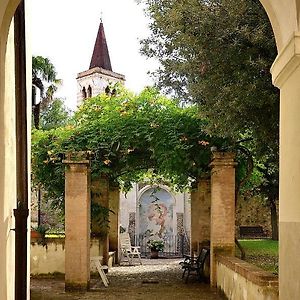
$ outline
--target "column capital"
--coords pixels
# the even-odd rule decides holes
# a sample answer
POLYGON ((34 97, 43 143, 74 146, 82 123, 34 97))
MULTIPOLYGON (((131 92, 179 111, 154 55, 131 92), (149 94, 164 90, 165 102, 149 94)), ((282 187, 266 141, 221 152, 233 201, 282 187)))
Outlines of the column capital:
POLYGON ((62 161, 64 165, 65 164, 71 165, 72 164, 81 164, 90 165, 90 157, 91 153, 88 151, 79 151, 77 152, 69 152, 65 154, 65 159, 62 161))
POLYGON ((286 45, 281 51, 278 55, 273 64, 271 68, 272 79, 273 83, 276 87, 280 88, 284 85, 287 80, 300 65, 300 32, 294 32, 289 41, 286 45))
POLYGON ((210 166, 212 169, 216 167, 224 167, 229 166, 234 167, 238 164, 234 161, 235 157, 235 153, 229 152, 213 152, 212 156, 212 160, 210 164, 210 166))

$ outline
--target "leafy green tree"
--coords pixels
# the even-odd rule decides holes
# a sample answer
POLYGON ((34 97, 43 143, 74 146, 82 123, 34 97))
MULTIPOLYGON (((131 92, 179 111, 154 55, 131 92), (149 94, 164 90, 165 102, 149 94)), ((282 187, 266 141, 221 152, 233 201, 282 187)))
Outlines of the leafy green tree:
MULTIPOLYGON (((261 188, 261 192, 270 192, 267 198, 273 198, 274 191, 279 189, 277 183, 278 173, 279 117, 279 92, 272 84, 269 70, 277 54, 275 42, 271 26, 263 8, 258 0, 222 0, 218 1, 196 0, 143 0, 146 7, 146 12, 150 18, 151 35, 142 41, 142 53, 149 57, 155 57, 160 61, 161 67, 154 74, 157 81, 157 85, 170 93, 174 93, 183 100, 199 104, 199 114, 207 120, 206 130, 212 134, 230 138, 236 140, 251 140, 251 142, 241 144, 251 150, 248 154, 255 157, 255 161, 265 162, 272 161, 272 166, 277 165, 269 175, 261 173, 266 176, 262 182, 268 182, 269 189, 261 188)), ((251 156, 248 160, 248 170, 254 169, 251 156)), ((274 205, 271 205, 272 219, 277 219, 273 212, 274 205)), ((250 173, 245 175, 242 184, 250 177, 250 173)), ((263 168, 270 170, 268 162, 263 168)))
POLYGON ((258 188, 259 188, 260 195, 264 195, 266 200, 267 205, 270 207, 271 216, 272 236, 272 240, 279 240, 278 217, 277 209, 277 205, 279 198, 279 172, 278 165, 271 162, 266 162, 260 170, 263 175, 263 180, 261 184, 258 188))
POLYGON ((247 198, 251 197, 255 195, 259 195, 264 201, 263 203, 270 208, 271 221, 272 235, 272 240, 278 240, 278 220, 277 205, 279 197, 279 173, 277 161, 273 161, 268 157, 262 162, 257 162, 255 165, 254 170, 251 176, 242 189, 240 194, 246 195, 247 198))
POLYGON ((70 117, 70 110, 67 109, 62 99, 55 99, 41 112, 40 121, 40 128, 43 130, 48 130, 56 128, 65 126, 68 124, 70 117))
POLYGON ((158 58, 162 66, 155 74, 158 86, 163 88, 170 92, 175 92, 181 99, 191 101, 199 104, 200 113, 207 118, 209 130, 214 134, 219 134, 237 139, 251 137, 256 140, 255 147, 256 152, 262 155, 268 154, 277 155, 278 150, 279 96, 278 90, 272 84, 269 69, 276 56, 276 48, 273 33, 267 17, 258 0, 224 0, 218 1, 196 0, 145 0, 146 9, 151 21, 150 25, 151 35, 146 39, 142 41, 142 51, 146 56, 158 58))
POLYGON ((41 56, 32 56, 32 92, 33 97, 32 101, 33 109, 33 119, 35 128, 38 129, 39 127, 40 116, 40 112, 44 110, 50 103, 53 99, 53 96, 61 82, 61 79, 57 79, 57 74, 54 66, 49 59, 41 56), (36 89, 39 89, 41 96, 41 101, 38 103, 36 103, 36 93, 37 93, 36 89))
MULTIPOLYGON (((40 113, 42 112, 49 106, 53 99, 53 95, 62 81, 55 76, 57 76, 55 68, 48 58, 45 58, 41 56, 32 56, 32 101, 33 123, 35 128, 38 129, 40 125, 40 113), (38 104, 36 99, 37 93, 37 88, 40 92, 40 101, 38 104)), ((39 187, 37 188, 38 206, 38 225, 42 224, 41 223, 41 191, 39 187)))

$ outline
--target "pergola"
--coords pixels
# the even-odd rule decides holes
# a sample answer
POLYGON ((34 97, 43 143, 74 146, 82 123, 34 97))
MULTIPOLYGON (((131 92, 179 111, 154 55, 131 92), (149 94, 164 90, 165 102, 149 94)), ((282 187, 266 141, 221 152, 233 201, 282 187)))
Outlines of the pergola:
MULTIPOLYGON (((198 184, 197 189, 192 193, 191 204, 192 211, 191 230, 193 250, 197 250, 198 245, 210 241, 210 279, 212 287, 216 285, 216 256, 219 252, 224 255, 234 256, 235 246, 235 165, 233 153, 219 152, 214 152, 212 156, 211 169, 211 179, 200 178, 198 184)), ((89 289, 90 273, 90 190, 91 186, 90 177, 90 163, 87 157, 84 153, 76 153, 68 156, 64 162, 66 166, 65 181, 65 283, 66 291, 77 290, 85 290, 89 289)), ((109 197, 108 193, 102 193, 104 205, 109 205, 109 197)), ((104 258, 108 256, 108 247, 105 241, 105 245, 103 254, 104 258)), ((110 241, 118 245, 118 235, 114 235, 115 238, 110 241)), ((117 228, 113 231, 118 231, 118 225, 117 228)), ((108 183, 104 186, 108 187, 108 183)))

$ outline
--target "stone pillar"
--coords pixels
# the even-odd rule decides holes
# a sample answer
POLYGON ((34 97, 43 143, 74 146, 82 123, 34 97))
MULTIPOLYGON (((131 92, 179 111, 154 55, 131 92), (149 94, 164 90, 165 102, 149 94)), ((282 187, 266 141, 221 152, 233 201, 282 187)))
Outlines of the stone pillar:
POLYGON ((109 250, 115 252, 115 262, 119 262, 119 255, 118 251, 119 247, 119 216, 120 196, 120 192, 119 187, 111 187, 109 191, 109 209, 113 212, 110 212, 109 217, 109 250))
POLYGON ((63 162, 66 164, 65 179, 65 291, 85 291, 89 289, 90 277, 90 174, 89 161, 82 158, 80 154, 76 157, 69 157, 63 162))
POLYGON ((211 200, 210 179, 201 178, 198 182, 195 188, 191 192, 191 252, 198 251, 204 246, 209 246, 211 221, 210 218, 211 200))
POLYGON ((295 32, 287 45, 278 56, 273 65, 271 70, 274 84, 280 88, 280 185, 279 189, 280 193, 279 198, 279 255, 279 295, 280 299, 298 299, 300 294, 300 286, 299 282, 300 274, 300 258, 299 254, 300 244, 300 203, 299 199, 300 193, 300 150, 300 51, 300 33, 295 32))
POLYGON ((215 255, 219 253, 232 256, 234 255, 235 245, 235 164, 234 159, 235 155, 231 153, 215 152, 212 157, 211 170, 211 220, 210 265, 211 266, 210 273, 210 279, 212 287, 216 285, 216 268, 215 255))
MULTIPOLYGON (((102 251, 103 259, 103 264, 106 265, 108 264, 109 254, 109 240, 108 236, 109 226, 109 215, 108 211, 109 207, 109 180, 107 176, 102 176, 92 180, 91 188, 92 194, 92 201, 93 205, 99 205, 102 207, 107 209, 107 216, 103 209, 97 219, 92 220, 92 234, 94 237, 98 237, 102 246, 103 252, 102 251)), ((97 212, 97 207, 96 210, 97 212)))

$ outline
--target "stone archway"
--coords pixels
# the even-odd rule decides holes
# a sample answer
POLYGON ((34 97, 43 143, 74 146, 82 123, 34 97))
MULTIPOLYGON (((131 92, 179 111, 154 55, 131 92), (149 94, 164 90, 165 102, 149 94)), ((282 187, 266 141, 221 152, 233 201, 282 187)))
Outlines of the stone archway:
POLYGON ((300 161, 300 124, 299 120, 300 104, 300 88, 299 84, 300 72, 300 33, 299 31, 300 19, 299 15, 300 11, 299 1, 293 0, 278 1, 270 0, 261 0, 271 22, 275 34, 278 51, 278 55, 271 69, 272 76, 274 85, 280 89, 280 185, 279 208, 279 291, 280 299, 298 299, 300 292, 300 287, 298 279, 300 276, 300 259, 298 254, 300 243, 300 203, 299 199, 300 191, 300 171, 299 167, 300 161))
POLYGON ((0 148, 1 159, 0 182, 0 237, 2 241, 0 247, 0 282, 1 286, 0 299, 24 299, 28 297, 29 269, 27 264, 29 256, 29 245, 26 233, 28 226, 28 177, 27 134, 29 115, 29 102, 26 107, 26 100, 31 98, 30 93, 26 93, 26 73, 26 63, 25 48, 24 25, 25 19, 22 6, 15 15, 19 1, 2 1, 0 5, 0 123, 0 133, 1 137, 0 148), (12 19, 15 14, 14 25, 12 19), (7 272, 12 269, 16 271, 7 272))

